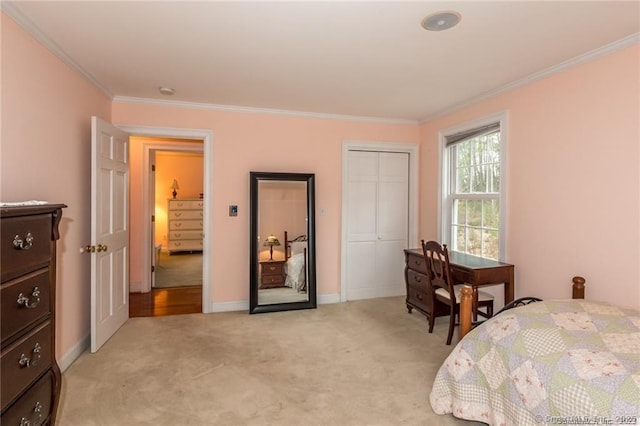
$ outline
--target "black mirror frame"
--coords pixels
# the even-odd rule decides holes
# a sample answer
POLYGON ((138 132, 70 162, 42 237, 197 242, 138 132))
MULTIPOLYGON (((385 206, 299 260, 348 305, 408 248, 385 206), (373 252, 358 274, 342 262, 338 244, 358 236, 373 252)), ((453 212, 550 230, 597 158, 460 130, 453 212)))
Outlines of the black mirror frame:
POLYGON ((261 172, 250 172, 250 305, 249 314, 306 309, 313 309, 317 307, 316 277, 315 223, 315 174, 303 173, 261 172), (259 305, 258 296, 259 285, 258 240, 258 187, 259 181, 299 181, 307 183, 307 266, 308 270, 307 287, 308 301, 259 305))

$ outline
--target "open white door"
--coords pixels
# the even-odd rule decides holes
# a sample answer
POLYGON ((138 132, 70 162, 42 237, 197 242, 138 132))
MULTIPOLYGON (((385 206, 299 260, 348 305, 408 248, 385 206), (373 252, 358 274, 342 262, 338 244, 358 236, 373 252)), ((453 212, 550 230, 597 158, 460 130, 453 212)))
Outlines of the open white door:
POLYGON ((129 183, 129 135, 110 124, 96 117, 92 117, 92 173, 91 268, 91 349, 94 353, 129 319, 129 253, 128 249, 129 233, 128 203, 129 183))

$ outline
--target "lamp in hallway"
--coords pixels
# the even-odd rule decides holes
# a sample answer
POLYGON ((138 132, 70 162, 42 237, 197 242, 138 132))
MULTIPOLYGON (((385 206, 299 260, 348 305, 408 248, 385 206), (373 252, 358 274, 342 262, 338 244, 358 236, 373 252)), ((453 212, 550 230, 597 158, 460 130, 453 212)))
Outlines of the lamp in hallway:
POLYGON ((270 260, 273 260, 273 246, 279 246, 281 245, 277 237, 271 234, 266 239, 263 244, 263 246, 269 246, 270 250, 270 260))
POLYGON ((170 188, 172 188, 173 189, 172 194, 174 199, 176 198, 177 194, 177 189, 179 189, 179 187, 178 183, 176 179, 173 179, 173 182, 170 188))

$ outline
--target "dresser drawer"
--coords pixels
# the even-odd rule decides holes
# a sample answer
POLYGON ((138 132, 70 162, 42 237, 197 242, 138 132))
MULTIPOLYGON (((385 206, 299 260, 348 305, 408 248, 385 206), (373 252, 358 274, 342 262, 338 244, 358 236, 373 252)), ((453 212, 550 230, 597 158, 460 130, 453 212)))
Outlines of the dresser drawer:
POLYGON ((50 297, 49 268, 45 268, 32 273, 2 284, 0 294, 0 302, 1 306, 0 319, 2 342, 6 341, 20 331, 28 328, 38 320, 50 314, 50 297))
POLYGON ((25 217, 14 217, 4 218, 0 223, 0 272, 2 282, 47 265, 51 259, 52 223, 51 215, 36 215, 25 217))
POLYGON ((270 275, 274 274, 279 275, 283 275, 283 264, 282 262, 272 263, 273 264, 266 262, 268 263, 262 263, 262 274, 265 275, 270 275))
POLYGON ((408 268, 415 270, 424 274, 427 274, 427 269, 424 257, 423 255, 412 254, 407 254, 407 264, 408 268))
POLYGON ((203 250, 203 240, 184 240, 172 241, 174 240, 168 242, 168 251, 178 251, 183 250, 181 251, 203 250))
POLYGON ((203 224, 202 220, 169 220, 169 231, 182 230, 203 230, 203 224))
POLYGON ((407 302, 411 304, 424 312, 430 312, 431 300, 431 295, 427 291, 425 286, 418 285, 410 283, 407 287, 407 302))
POLYGON ((427 275, 417 272, 413 270, 409 269, 407 272, 408 283, 421 290, 422 291, 427 292, 428 286, 428 279, 427 275))
POLYGON ((171 220, 196 219, 201 221, 203 217, 203 214, 202 210, 179 210, 175 211, 170 211, 168 214, 168 218, 171 220))
POLYGON ((203 200, 169 200, 169 210, 202 210, 204 204, 203 200))
POLYGON ((193 230, 191 231, 171 231, 169 234, 169 240, 200 240, 204 238, 203 231, 193 230))
POLYGON ((52 336, 51 323, 48 320, 22 339, 6 348, 3 348, 1 358, 0 373, 2 377, 2 393, 0 394, 1 406, 4 407, 10 402, 26 387, 45 371, 51 367, 53 350, 52 346, 52 336))
POLYGON ((275 284, 283 284, 284 282, 284 277, 281 275, 263 275, 261 279, 261 283, 263 286, 275 284))
POLYGON ((51 373, 47 373, 40 379, 5 412, 1 417, 0 424, 7 425, 28 425, 33 426, 40 425, 48 420, 51 409, 53 395, 52 394, 54 388, 53 383, 54 378, 51 373))

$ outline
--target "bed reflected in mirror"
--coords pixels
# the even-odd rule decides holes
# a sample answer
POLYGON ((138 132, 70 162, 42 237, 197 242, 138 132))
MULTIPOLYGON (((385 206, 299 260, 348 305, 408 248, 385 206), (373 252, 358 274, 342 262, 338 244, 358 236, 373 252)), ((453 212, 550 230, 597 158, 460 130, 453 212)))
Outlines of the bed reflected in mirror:
POLYGON ((250 313, 270 312, 286 310, 316 308, 314 205, 314 174, 287 173, 250 172, 251 246, 250 313))

